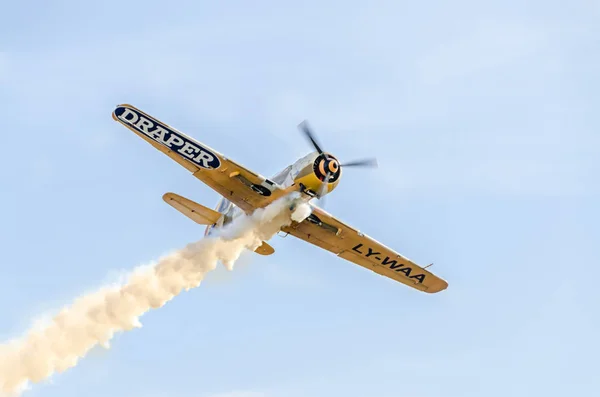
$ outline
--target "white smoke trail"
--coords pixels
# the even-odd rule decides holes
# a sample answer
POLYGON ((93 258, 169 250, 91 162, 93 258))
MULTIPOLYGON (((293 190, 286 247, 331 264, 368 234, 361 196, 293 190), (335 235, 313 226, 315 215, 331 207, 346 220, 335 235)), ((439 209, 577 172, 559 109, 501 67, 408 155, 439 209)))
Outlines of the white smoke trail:
POLYGON ((139 317, 151 309, 160 307, 184 290, 199 286, 206 273, 216 268, 218 260, 231 270, 234 263, 245 249, 254 250, 264 241, 268 240, 285 225, 289 225, 292 220, 301 221, 310 214, 309 205, 298 201, 298 195, 290 195, 276 201, 266 208, 257 210, 250 216, 239 217, 215 237, 207 237, 146 266, 141 266, 133 271, 123 285, 107 287, 76 299, 71 306, 63 308, 48 324, 35 326, 22 338, 0 346, 0 396, 11 396, 20 394, 29 382, 39 382, 49 378, 54 373, 60 373, 76 365, 78 360, 98 344, 108 348, 108 343, 115 332, 141 327, 139 317))

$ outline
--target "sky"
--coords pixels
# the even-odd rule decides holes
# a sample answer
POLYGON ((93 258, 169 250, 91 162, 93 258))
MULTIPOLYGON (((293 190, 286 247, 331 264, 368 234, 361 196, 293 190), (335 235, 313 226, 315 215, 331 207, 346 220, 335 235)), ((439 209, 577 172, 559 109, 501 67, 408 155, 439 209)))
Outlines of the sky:
POLYGON ((109 350, 95 349, 75 367, 27 390, 28 397, 112 396, 117 397, 370 397, 539 396, 594 395, 600 388, 597 370, 600 323, 598 279, 600 137, 597 107, 600 101, 600 4, 597 0, 557 1, 300 1, 113 1, 6 2, 0 16, 0 103, 5 144, 0 161, 0 268, 0 335, 3 341, 23 334, 37 317, 52 312, 137 266, 201 238, 205 230, 164 203, 160 196, 171 191, 213 208, 220 196, 110 117, 115 105, 128 102, 263 175, 273 175, 312 149, 296 129, 301 120, 308 119, 324 147, 342 161, 377 156, 379 169, 347 169, 337 189, 326 199, 327 211, 415 261, 449 281, 448 289, 436 295, 423 294, 291 237, 273 237, 274 256, 245 255, 232 273, 221 267, 207 276, 205 283, 141 317, 142 328, 116 335, 109 350))

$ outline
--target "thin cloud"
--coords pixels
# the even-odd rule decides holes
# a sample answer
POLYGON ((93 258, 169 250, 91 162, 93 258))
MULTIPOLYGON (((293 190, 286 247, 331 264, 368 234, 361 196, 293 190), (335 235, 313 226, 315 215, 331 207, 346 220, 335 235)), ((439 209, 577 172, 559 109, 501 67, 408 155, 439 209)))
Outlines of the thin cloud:
POLYGON ((465 76, 471 76, 475 73, 486 71, 511 64, 528 55, 532 54, 546 43, 547 33, 542 29, 530 23, 526 25, 518 24, 508 21, 483 20, 476 23, 467 33, 462 36, 444 43, 434 50, 422 57, 418 62, 421 78, 424 83, 439 83, 449 79, 465 76))
POLYGON ((208 395, 202 397, 267 397, 267 394, 261 392, 247 391, 230 391, 232 392, 228 392, 208 395))
MULTIPOLYGON (((275 261, 259 266, 265 280, 275 286, 280 287, 304 289, 309 289, 313 290, 326 288, 326 282, 316 275, 300 270, 300 266, 291 266, 291 262, 287 261, 285 267, 275 261)), ((299 240, 299 244, 307 244, 304 242, 299 240)))
POLYGON ((8 68, 8 55, 4 52, 0 52, 0 83, 2 83, 7 80, 8 68))

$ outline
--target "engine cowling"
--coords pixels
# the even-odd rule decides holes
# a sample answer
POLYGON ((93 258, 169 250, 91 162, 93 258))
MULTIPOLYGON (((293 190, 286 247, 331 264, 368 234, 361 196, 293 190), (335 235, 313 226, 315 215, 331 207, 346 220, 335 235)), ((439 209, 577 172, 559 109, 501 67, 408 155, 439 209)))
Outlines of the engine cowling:
POLYGON ((337 159, 330 154, 326 153, 319 154, 315 152, 315 157, 305 166, 302 169, 297 175, 294 182, 298 185, 302 185, 304 189, 316 195, 321 193, 326 194, 334 190, 339 182, 341 175, 341 168, 337 159), (324 183, 327 178, 327 184, 324 183), (322 188, 324 191, 320 192, 322 188))

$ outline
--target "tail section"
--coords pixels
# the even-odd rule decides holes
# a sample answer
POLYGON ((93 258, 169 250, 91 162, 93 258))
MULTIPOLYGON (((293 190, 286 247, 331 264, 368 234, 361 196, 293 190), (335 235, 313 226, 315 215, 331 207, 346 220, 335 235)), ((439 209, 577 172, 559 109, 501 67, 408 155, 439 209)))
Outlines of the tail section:
MULTIPOLYGON (((231 222, 235 215, 235 207, 228 201, 223 198, 218 204, 215 210, 206 207, 193 201, 174 193, 167 193, 163 195, 163 200, 168 204, 190 219, 201 225, 207 225, 205 235, 209 235, 212 230, 223 226, 231 222)), ((267 243, 263 241, 262 245, 257 248, 254 252, 263 255, 270 255, 274 253, 274 248, 267 243)))

